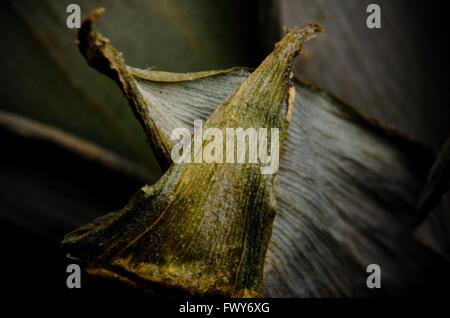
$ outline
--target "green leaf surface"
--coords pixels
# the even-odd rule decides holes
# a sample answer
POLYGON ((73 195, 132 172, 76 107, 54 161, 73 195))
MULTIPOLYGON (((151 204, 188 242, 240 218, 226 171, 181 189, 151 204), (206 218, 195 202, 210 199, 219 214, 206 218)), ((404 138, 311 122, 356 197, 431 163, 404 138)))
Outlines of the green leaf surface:
MULTIPOLYGON (((275 183, 277 211, 265 264, 265 296, 355 296, 368 295, 369 291, 364 284, 366 265, 374 263, 383 267, 383 294, 400 295, 427 282, 433 273, 429 271, 429 264, 443 264, 441 260, 411 238, 411 229, 415 216, 415 206, 426 172, 433 157, 427 149, 396 132, 362 115, 332 96, 296 80, 294 85, 296 92, 290 127, 275 183)), ((140 70, 128 67, 107 40, 92 30, 90 23, 80 39, 80 49, 91 65, 114 79, 125 94, 147 133, 162 163, 170 163, 169 150, 173 144, 168 137, 174 127, 192 127, 191 119, 207 119, 221 103, 231 97, 251 72, 245 69, 233 69, 208 73, 174 74, 140 70)), ((254 97, 257 101, 260 91, 254 91, 254 97)))
MULTIPOLYGON (((193 163, 174 164, 155 185, 143 187, 124 209, 101 218, 67 235, 62 244, 71 257, 87 263, 89 272, 120 279, 155 292, 163 290, 185 292, 196 295, 243 297, 256 297, 262 292, 264 262, 276 208, 274 186, 274 174, 261 174, 261 163, 225 164, 197 163, 205 145, 195 153, 193 163)), ((242 82, 237 90, 228 91, 231 95, 221 102, 205 121, 204 129, 213 127, 221 130, 224 135, 227 128, 279 128, 282 142, 286 134, 292 110, 292 83, 289 78, 293 60, 304 42, 313 37, 320 28, 313 24, 303 29, 292 29, 253 73, 242 82)), ((170 122, 160 121, 163 111, 153 113, 155 103, 164 106, 149 93, 152 89, 137 84, 128 71, 117 51, 108 44, 108 40, 97 33, 91 28, 94 21, 104 10, 98 9, 87 18, 80 32, 80 49, 90 64, 117 81, 147 132, 150 139, 161 138, 152 146, 165 148, 170 140, 164 130, 170 126, 170 122)), ((172 92, 166 92, 166 103, 177 102, 183 92, 186 100, 195 88, 171 81, 172 92)), ((225 96, 224 91, 217 94, 220 84, 216 81, 208 81, 214 83, 215 95, 225 96)), ((226 148, 226 156, 235 155, 235 148, 226 148)), ((160 154, 170 156, 166 147, 160 154)), ((159 87, 155 91, 161 95, 163 87, 159 87)), ((206 76, 200 75, 198 80, 202 81, 206 76)), ((212 105, 210 100, 204 105, 212 105)), ((190 96, 198 98, 200 94, 190 96)))

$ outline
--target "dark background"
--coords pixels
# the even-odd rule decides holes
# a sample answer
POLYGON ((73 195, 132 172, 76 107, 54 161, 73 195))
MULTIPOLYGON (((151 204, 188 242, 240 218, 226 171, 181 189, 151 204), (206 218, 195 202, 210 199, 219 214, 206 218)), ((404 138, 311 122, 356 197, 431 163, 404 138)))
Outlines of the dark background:
MULTIPOLYGON (((151 1, 145 2, 134 0, 125 5, 115 1, 78 1, 84 13, 98 6, 104 6, 109 10, 98 26, 123 53, 129 65, 181 72, 232 67, 236 65, 255 67, 281 36, 283 25, 300 25, 313 20, 323 24, 327 32, 305 48, 306 55, 296 62, 295 75, 322 86, 370 115, 398 128, 437 149, 450 133, 450 118, 448 100, 449 63, 447 46, 449 38, 448 13, 442 1, 371 1, 382 4, 383 30, 368 31, 365 25, 365 2, 336 1, 328 6, 324 1, 222 1, 218 4, 207 1, 151 1)), ((95 217, 124 206, 133 193, 146 183, 154 182, 161 173, 125 100, 111 81, 88 67, 75 46, 76 31, 65 28, 65 6, 72 1, 19 1, 2 1, 0 12, 1 58, 0 110, 19 115, 62 130, 99 145, 147 169, 145 177, 139 178, 89 159, 54 142, 18 133, 0 121, 0 274, 2 287, 21 290, 66 290, 66 261, 58 245, 65 234, 95 217)), ((411 295, 439 295, 445 276, 440 282, 438 278, 419 290, 411 290, 411 295)), ((108 286, 103 282, 82 279, 83 284, 98 288, 108 286)), ((436 268, 436 272, 445 273, 445 269, 436 268)))

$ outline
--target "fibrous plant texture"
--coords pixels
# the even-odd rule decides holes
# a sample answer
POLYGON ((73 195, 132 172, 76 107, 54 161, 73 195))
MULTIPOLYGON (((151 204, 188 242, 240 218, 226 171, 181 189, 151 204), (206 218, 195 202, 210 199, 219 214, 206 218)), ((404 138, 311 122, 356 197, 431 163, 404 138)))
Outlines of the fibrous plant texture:
POLYGON ((70 257, 84 262, 91 273, 113 278, 158 293, 172 295, 181 293, 238 297, 273 296, 362 296, 368 292, 364 285, 366 264, 376 263, 383 266, 385 294, 401 294, 410 284, 409 277, 424 277, 425 263, 433 255, 410 237, 410 232, 415 220, 415 205, 428 167, 433 158, 427 149, 396 132, 360 114, 334 97, 292 77, 291 67, 304 42, 321 30, 319 26, 311 24, 305 28, 288 30, 269 56, 254 70, 241 68, 182 74, 137 69, 126 65, 120 53, 101 35, 94 30, 93 23, 104 10, 96 10, 87 17, 79 33, 79 47, 88 64, 116 81, 146 133, 149 143, 166 173, 156 184, 143 187, 122 210, 108 214, 67 235, 62 244, 70 257), (178 127, 190 128, 195 119, 203 119, 205 128, 279 128, 282 147, 279 172, 275 175, 261 175, 261 164, 216 164, 198 163, 172 164, 170 153, 174 143, 171 139, 171 132, 178 127))

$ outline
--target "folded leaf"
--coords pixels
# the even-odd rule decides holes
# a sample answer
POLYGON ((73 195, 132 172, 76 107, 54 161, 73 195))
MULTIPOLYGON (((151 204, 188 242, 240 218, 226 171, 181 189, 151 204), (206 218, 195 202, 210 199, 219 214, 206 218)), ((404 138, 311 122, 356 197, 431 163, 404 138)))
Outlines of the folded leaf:
MULTIPOLYGON (((426 149, 391 129, 386 128, 363 116, 333 97, 310 86, 295 81, 296 93, 291 123, 275 184, 275 191, 278 201, 272 236, 265 264, 265 296, 346 296, 365 295, 369 292, 365 284, 366 266, 372 263, 379 264, 383 270, 383 293, 399 295, 413 287, 422 286, 429 276, 428 265, 441 262, 410 238, 410 228, 414 221, 414 208, 424 175, 432 156, 426 149)), ((172 130, 178 127, 191 128, 194 119, 208 119, 211 114, 217 114, 217 107, 229 99, 251 74, 250 70, 240 69, 181 74, 139 70, 126 66, 119 54, 107 40, 93 30, 91 17, 84 25, 80 37, 80 49, 90 65, 116 80, 146 130, 149 140, 163 165, 168 166, 170 162, 169 152, 173 145, 169 137, 172 130)), ((254 100, 260 98, 261 91, 253 90, 254 100)), ((224 182, 219 188, 226 189, 228 183, 224 182)), ((227 201, 222 201, 223 206, 228 207, 227 201)))
MULTIPOLYGON (((275 194, 273 189, 274 175, 262 174, 259 163, 229 164, 189 163, 173 165, 155 185, 142 188, 124 209, 99 219, 65 237, 63 244, 70 257, 86 262, 90 272, 121 279, 154 291, 166 290, 187 292, 196 295, 216 295, 238 297, 252 297, 261 294, 263 279, 263 266, 276 208, 275 194)), ((255 71, 245 79, 232 96, 215 109, 206 121, 204 127, 214 127, 224 132, 229 128, 279 128, 282 140, 286 133, 292 108, 292 84, 289 77, 292 62, 304 42, 312 37, 319 28, 312 25, 304 29, 292 29, 255 71)), ((80 48, 90 63, 117 81, 146 129, 150 141, 159 138, 152 146, 162 148, 160 154, 168 156, 169 138, 151 114, 150 96, 143 95, 129 74, 121 58, 105 39, 90 29, 90 24, 102 10, 98 10, 88 18, 80 32, 80 48)), ((202 149, 194 153, 194 158, 201 156, 205 143, 202 149)), ((236 149, 227 147, 226 152, 234 155, 236 149)))

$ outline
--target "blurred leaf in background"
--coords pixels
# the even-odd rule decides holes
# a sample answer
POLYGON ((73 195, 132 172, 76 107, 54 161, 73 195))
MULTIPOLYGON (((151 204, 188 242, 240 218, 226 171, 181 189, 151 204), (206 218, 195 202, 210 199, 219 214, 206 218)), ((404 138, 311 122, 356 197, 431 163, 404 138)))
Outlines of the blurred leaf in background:
POLYGON ((450 65, 446 51, 442 49, 442 42, 448 40, 449 29, 441 1, 422 2, 402 0, 357 1, 353 0, 279 0, 280 24, 290 27, 314 21, 323 26, 325 31, 320 41, 306 44, 303 54, 297 60, 294 71, 301 79, 309 81, 334 94, 362 112, 434 146, 438 147, 450 134, 450 107, 444 95, 447 89, 446 80, 450 74, 450 65), (372 3, 377 3, 381 9, 381 29, 370 29, 366 26, 367 14, 367 6, 372 3))
MULTIPOLYGON (((1 2, 0 27, 2 31, 2 41, 8 45, 1 52, 2 73, 4 79, 0 88, 1 109, 22 115, 65 130, 80 137, 94 142, 140 164, 145 164, 149 169, 158 171, 157 165, 145 144, 145 136, 121 94, 111 82, 87 66, 75 45, 76 31, 66 28, 66 8, 72 1, 61 1, 47 0, 43 1, 22 0, 1 2)), ((255 66, 264 54, 257 37, 259 13, 258 4, 268 1, 212 1, 206 0, 184 1, 179 0, 127 1, 92 1, 83 0, 77 1, 84 15, 98 6, 107 6, 109 17, 100 23, 99 29, 108 34, 120 50, 126 53, 125 57, 129 64, 138 67, 181 72, 225 68, 237 65, 255 66)))

